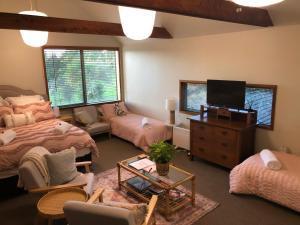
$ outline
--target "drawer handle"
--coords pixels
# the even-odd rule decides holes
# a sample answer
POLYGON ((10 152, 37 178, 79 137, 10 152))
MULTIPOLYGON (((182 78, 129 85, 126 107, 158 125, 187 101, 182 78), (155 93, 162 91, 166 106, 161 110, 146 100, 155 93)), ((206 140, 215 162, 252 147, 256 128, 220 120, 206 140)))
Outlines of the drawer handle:
POLYGON ((222 131, 222 133, 224 136, 228 134, 228 132, 226 131, 222 131))
POLYGON ((202 137, 199 137, 200 140, 204 140, 206 138, 202 137))
POLYGON ((199 147, 201 148, 198 148, 199 151, 204 152, 205 150, 206 149, 199 147))
POLYGON ((223 148, 224 147, 228 147, 228 144, 226 143, 222 143, 223 148))

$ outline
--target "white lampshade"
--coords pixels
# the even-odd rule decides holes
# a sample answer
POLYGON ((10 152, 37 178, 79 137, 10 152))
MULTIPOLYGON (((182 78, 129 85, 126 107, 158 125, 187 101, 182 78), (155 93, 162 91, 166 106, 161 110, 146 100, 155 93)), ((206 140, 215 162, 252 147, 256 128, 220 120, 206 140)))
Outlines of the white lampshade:
POLYGON ((149 38, 152 33, 154 25, 156 12, 154 11, 135 8, 119 6, 119 11, 122 28, 125 35, 129 38, 135 40, 141 40, 149 38))
MULTIPOLYGON (((24 42, 26 44, 32 47, 40 47, 46 44, 48 40, 48 32, 46 31, 38 31, 24 30, 20 30, 21 35, 24 42)), ((23 11, 18 14, 32 15, 37 16, 48 16, 44 13, 36 11, 23 11)))
POLYGON ((168 111, 175 111, 176 109, 176 99, 174 98, 167 98, 165 104, 165 109, 168 111))
POLYGON ((285 1, 283 0, 232 0, 232 2, 233 2, 240 5, 250 7, 263 7, 268 6, 279 3, 285 1))

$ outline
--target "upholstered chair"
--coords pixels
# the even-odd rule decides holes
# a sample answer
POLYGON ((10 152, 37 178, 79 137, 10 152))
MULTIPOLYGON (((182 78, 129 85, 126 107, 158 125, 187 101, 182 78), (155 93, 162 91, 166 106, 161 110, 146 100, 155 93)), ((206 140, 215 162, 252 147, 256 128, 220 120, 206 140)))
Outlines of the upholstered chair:
POLYGON ((155 195, 153 195, 147 207, 147 211, 145 215, 142 219, 143 223, 137 224, 136 220, 135 215, 132 211, 124 208, 115 207, 111 206, 107 206, 104 204, 95 204, 98 198, 101 203, 103 189, 98 189, 87 202, 70 201, 65 203, 64 207, 64 211, 65 217, 69 225, 83 225, 87 224, 92 225, 100 225, 104 224, 115 225, 146 225, 155 224, 154 211, 157 203, 158 197, 155 195))
MULTIPOLYGON (((82 162, 72 162, 78 167, 84 167, 86 172, 87 173, 82 173, 77 171, 73 179, 65 183, 52 185, 48 185, 40 171, 35 164, 31 161, 24 161, 19 167, 19 176, 23 186, 25 190, 27 190, 32 193, 39 193, 48 192, 55 189, 71 187, 81 187, 90 195, 92 192, 92 187, 94 179, 94 174, 90 172, 90 168, 89 168, 92 163, 90 161, 82 162)), ((73 165, 63 165, 67 167, 73 165)))

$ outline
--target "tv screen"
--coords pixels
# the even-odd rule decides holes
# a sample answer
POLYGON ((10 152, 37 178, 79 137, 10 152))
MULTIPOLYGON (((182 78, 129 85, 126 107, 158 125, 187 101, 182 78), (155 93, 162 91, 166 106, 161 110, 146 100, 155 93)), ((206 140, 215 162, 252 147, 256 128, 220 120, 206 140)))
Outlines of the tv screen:
POLYGON ((216 80, 207 80, 207 104, 209 105, 222 107, 235 108, 242 109, 244 108, 245 100, 245 96, 246 82, 244 81, 236 81, 216 80))

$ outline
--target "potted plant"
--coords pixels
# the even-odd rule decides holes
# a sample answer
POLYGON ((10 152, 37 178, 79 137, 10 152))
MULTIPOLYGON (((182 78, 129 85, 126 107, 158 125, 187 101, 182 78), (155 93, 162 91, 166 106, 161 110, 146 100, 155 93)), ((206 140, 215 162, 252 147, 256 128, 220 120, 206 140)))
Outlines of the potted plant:
POLYGON ((170 161, 174 158, 175 154, 175 146, 170 144, 163 141, 160 142, 156 143, 155 143, 150 146, 150 159, 154 161, 156 164, 156 169, 158 174, 162 176, 166 176, 168 174, 169 170, 169 165, 170 161))

